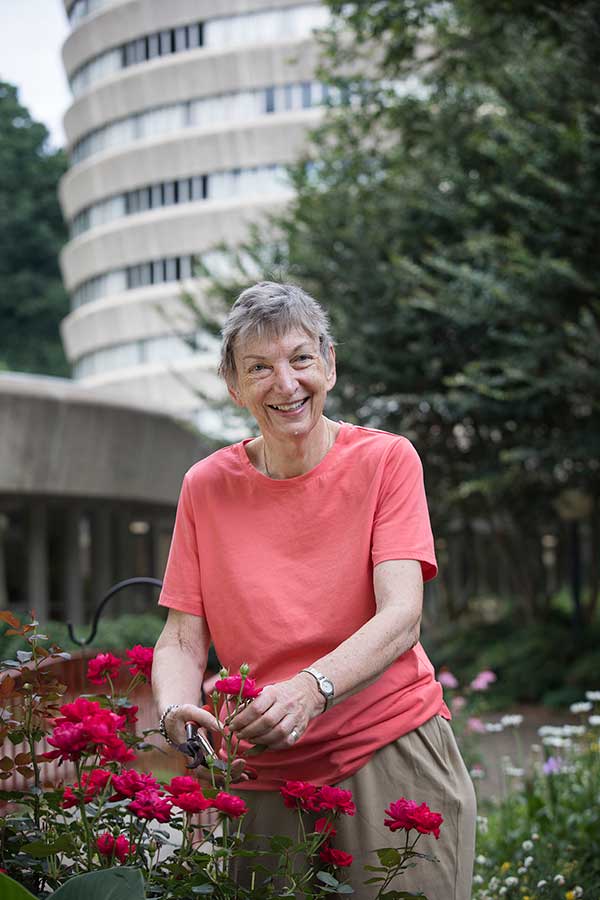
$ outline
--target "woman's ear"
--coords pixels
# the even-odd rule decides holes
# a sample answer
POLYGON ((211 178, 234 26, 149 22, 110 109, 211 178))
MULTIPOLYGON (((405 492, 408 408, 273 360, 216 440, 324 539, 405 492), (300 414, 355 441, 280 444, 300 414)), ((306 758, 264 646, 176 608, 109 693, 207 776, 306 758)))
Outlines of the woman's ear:
POLYGON ((336 373, 336 359, 335 350, 333 344, 329 344, 329 360, 326 366, 327 390, 331 390, 335 385, 337 376, 336 373))
POLYGON ((227 385, 228 392, 231 398, 235 405, 244 409, 245 405, 242 399, 240 393, 235 385, 228 382, 227 385))

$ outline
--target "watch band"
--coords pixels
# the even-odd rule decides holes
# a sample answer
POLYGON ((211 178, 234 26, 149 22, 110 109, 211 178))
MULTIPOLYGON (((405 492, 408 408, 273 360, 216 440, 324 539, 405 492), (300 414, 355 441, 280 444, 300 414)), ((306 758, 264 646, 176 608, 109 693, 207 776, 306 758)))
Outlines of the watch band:
POLYGON ((159 732, 166 742, 172 746, 177 746, 176 742, 171 739, 166 730, 166 718, 171 711, 180 707, 180 704, 171 704, 166 707, 161 716, 159 722, 159 732))
POLYGON ((317 669, 311 666, 300 670, 309 674, 316 680, 319 691, 326 701, 323 712, 329 709, 332 704, 335 694, 335 689, 332 681, 317 669))

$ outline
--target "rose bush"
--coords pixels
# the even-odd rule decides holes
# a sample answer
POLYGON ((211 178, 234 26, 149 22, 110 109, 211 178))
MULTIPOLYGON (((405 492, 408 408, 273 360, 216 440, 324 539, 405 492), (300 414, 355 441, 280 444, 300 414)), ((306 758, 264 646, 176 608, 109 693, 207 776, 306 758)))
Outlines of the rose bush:
MULTIPOLYGON (((335 844, 337 818, 357 812, 350 791, 291 780, 281 787, 281 801, 299 821, 298 841, 279 835, 247 839, 242 828, 247 810, 245 800, 231 792, 231 767, 241 749, 228 724, 260 692, 244 664, 233 676, 223 670, 212 695, 215 715, 221 723, 221 754, 228 765, 223 784, 203 788, 193 776, 174 776, 168 783, 131 767, 151 745, 151 731, 138 736, 133 729, 137 709, 130 701, 132 690, 151 675, 152 649, 138 645, 125 652, 131 681, 121 694, 115 689, 124 661, 111 653, 100 653, 87 664, 88 681, 107 690, 62 703, 65 688, 54 675, 52 663, 68 656, 53 644, 47 649, 34 621, 24 625, 10 613, 0 613, 10 632, 21 636, 29 649, 4 663, 0 673, 0 743, 25 744, 28 751, 0 758, 0 778, 5 780, 16 773, 27 780, 24 789, 0 791, 0 896, 73 899, 94 891, 118 900, 211 896, 224 900, 302 896, 309 899, 354 892, 344 875, 352 864, 352 856, 335 844), (50 764, 72 783, 47 785, 43 766, 50 764), (236 874, 240 860, 250 867, 249 882, 243 884, 236 874)), ((369 867, 369 883, 379 885, 377 897, 413 896, 389 889, 393 881, 423 854, 413 848, 424 833, 438 837, 442 816, 403 798, 390 804, 385 825, 406 831, 404 847, 377 850, 379 865, 369 867)))

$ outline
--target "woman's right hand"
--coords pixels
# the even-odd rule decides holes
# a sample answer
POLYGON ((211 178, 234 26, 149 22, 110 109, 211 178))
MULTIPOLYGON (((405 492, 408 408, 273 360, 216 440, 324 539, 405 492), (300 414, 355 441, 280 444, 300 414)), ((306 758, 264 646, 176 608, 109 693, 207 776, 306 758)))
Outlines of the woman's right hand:
MULTIPOLYGON (((170 710, 164 720, 165 730, 171 740, 176 744, 184 744, 186 740, 186 723, 192 721, 198 724, 199 728, 206 735, 207 731, 219 733, 221 729, 215 717, 205 709, 192 704, 183 704, 170 710)), ((252 776, 244 770, 244 759, 236 759, 232 765, 231 778, 232 782, 248 781, 252 776)), ((200 781, 212 786, 212 778, 211 771, 207 766, 201 765, 196 768, 188 770, 190 775, 195 775, 200 781)), ((216 785, 221 785, 225 782, 223 776, 218 770, 214 770, 214 777, 216 785)))

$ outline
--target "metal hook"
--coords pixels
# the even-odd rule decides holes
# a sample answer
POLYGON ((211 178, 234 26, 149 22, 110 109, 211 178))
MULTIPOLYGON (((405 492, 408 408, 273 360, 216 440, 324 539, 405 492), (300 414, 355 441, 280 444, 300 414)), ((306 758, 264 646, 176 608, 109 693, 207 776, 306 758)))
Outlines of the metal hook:
POLYGON ((146 584, 160 588, 162 587, 162 581, 151 577, 140 576, 124 580, 112 586, 104 596, 96 609, 92 622, 92 629, 90 634, 87 639, 81 640, 75 636, 72 622, 67 623, 68 634, 71 641, 81 647, 86 646, 92 642, 96 634, 99 620, 104 608, 109 600, 120 591, 133 585, 140 584, 146 584))

